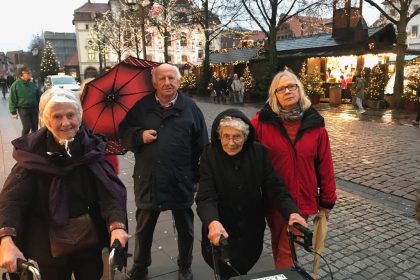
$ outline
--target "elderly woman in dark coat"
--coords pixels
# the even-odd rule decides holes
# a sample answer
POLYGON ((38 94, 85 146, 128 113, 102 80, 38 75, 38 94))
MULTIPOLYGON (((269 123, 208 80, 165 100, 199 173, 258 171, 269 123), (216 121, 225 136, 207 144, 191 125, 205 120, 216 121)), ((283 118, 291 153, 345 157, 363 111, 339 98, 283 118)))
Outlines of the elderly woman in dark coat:
MULTIPOLYGON (((264 209, 268 202, 279 210, 291 225, 296 222, 307 227, 305 220, 299 215, 296 207, 287 190, 274 171, 269 156, 263 147, 254 141, 255 137, 254 130, 248 118, 241 112, 235 109, 228 109, 217 116, 212 126, 211 143, 204 151, 200 160, 200 186, 196 197, 197 209, 198 214, 203 223, 202 232, 202 254, 207 263, 213 267, 210 244, 218 245, 220 236, 228 238, 231 265, 243 275, 247 273, 258 260, 262 251, 264 232, 266 226, 264 209)), ((222 280, 237 275, 233 270, 220 262, 222 280)))
POLYGON ((60 89, 51 89, 42 95, 40 103, 40 117, 45 126, 34 133, 18 138, 12 142, 14 147, 13 156, 17 162, 7 179, 0 195, 0 266, 11 272, 16 271, 16 260, 30 258, 38 262, 42 279, 55 280, 70 280, 72 274, 78 279, 100 280, 103 271, 102 256, 102 248, 117 239, 125 246, 128 236, 126 229, 126 190, 105 158, 104 151, 106 143, 104 138, 93 134, 81 125, 82 113, 80 101, 73 93, 60 89), (73 242, 68 243, 62 242, 64 238, 73 242))

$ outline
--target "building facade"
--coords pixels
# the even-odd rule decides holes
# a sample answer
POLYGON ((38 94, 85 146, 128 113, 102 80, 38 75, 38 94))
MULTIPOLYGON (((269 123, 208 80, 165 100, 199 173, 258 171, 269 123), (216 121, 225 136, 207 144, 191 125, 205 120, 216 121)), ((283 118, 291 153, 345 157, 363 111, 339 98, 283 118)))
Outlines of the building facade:
MULTIPOLYGON (((81 80, 90 77, 96 77, 103 69, 114 66, 118 61, 116 53, 107 48, 101 51, 92 42, 91 28, 95 28, 95 19, 108 11, 117 14, 128 7, 122 6, 120 1, 110 0, 108 4, 87 2, 81 7, 75 10, 73 22, 75 26, 76 38, 81 80), (98 55, 102 52, 102 56, 98 55)), ((168 62, 180 66, 187 63, 200 64, 204 56, 205 39, 202 28, 197 24, 193 25, 186 22, 187 24, 177 26, 177 28, 169 29, 168 48, 168 62)), ((146 57, 140 52, 140 58, 158 62, 164 62, 164 37, 157 27, 153 25, 150 21, 146 20, 145 24, 146 48, 146 57)), ((185 6, 187 2, 180 1, 181 7, 177 7, 176 11, 180 14, 178 21, 184 17, 187 22, 187 16, 189 7, 185 6)), ((217 50, 221 48, 220 39, 217 38, 211 42, 210 49, 217 50)), ((128 55, 136 56, 135 51, 131 49, 125 51, 120 59, 124 59, 128 55)))
POLYGON ((77 52, 76 37, 75 33, 54 32, 48 31, 43 32, 43 37, 44 43, 49 42, 51 43, 54 51, 60 64, 60 69, 63 70, 65 64, 68 60, 71 57, 77 52))

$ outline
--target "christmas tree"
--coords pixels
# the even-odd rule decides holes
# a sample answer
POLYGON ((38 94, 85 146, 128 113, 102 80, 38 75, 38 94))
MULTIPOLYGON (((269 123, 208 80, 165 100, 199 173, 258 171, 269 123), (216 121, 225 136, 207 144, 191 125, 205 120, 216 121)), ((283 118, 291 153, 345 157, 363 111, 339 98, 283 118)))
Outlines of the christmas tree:
POLYGON ((196 77, 193 72, 186 74, 182 76, 181 81, 181 87, 183 88, 192 89, 196 87, 196 77))
POLYGON ((59 63, 57 59, 57 57, 50 42, 47 42, 45 47, 44 50, 40 67, 41 74, 42 78, 44 78, 49 75, 56 75, 59 71, 59 63))
POLYGON ((315 67, 314 71, 310 73, 307 73, 306 65, 306 61, 302 66, 299 76, 300 76, 300 80, 304 87, 305 93, 309 96, 318 95, 323 96, 324 92, 324 88, 323 87, 324 81, 322 80, 320 71, 318 67, 315 67))
POLYGON ((253 78, 248 65, 247 64, 243 74, 244 81, 245 87, 245 92, 249 92, 252 88, 253 89, 255 82, 254 78, 253 78))
POLYGON ((377 65, 371 70, 369 81, 366 90, 366 98, 370 100, 376 100, 376 101, 385 99, 384 98, 384 91, 386 84, 387 80, 387 76, 385 72, 379 65, 377 65))
POLYGON ((412 70, 408 72, 407 77, 408 82, 404 89, 404 93, 403 97, 405 100, 412 101, 419 101, 420 99, 420 94, 416 91, 419 89, 420 85, 420 68, 416 67, 409 70, 412 70))

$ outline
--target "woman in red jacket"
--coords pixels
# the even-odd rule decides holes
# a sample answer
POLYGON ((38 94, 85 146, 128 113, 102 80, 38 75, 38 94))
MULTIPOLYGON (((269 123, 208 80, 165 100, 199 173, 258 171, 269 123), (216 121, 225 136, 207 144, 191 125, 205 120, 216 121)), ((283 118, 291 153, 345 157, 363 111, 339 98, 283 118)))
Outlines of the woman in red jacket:
MULTIPOLYGON (((274 168, 288 189, 298 208, 299 214, 307 219, 311 215, 317 214, 321 210, 325 211, 328 217, 329 212, 334 206, 336 199, 336 187, 331 153, 328 134, 325 128, 323 117, 312 107, 309 99, 306 95, 302 84, 294 74, 286 70, 279 73, 274 77, 270 87, 266 105, 253 117, 252 122, 256 132, 256 138, 269 152, 274 168)), ((271 231, 273 256, 276 268, 292 267, 293 263, 287 237, 287 222, 276 209, 270 207, 267 211, 267 221, 271 231)))

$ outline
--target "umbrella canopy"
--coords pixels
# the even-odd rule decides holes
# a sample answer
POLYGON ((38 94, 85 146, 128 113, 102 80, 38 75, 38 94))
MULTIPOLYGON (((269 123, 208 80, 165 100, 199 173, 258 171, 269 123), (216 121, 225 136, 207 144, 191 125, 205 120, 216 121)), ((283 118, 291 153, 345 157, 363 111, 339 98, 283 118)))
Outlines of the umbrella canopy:
POLYGON ((120 123, 124 118, 128 110, 132 108, 136 102, 146 95, 154 91, 152 83, 151 74, 152 68, 160 65, 160 63, 139 59, 132 57, 128 57, 97 78, 87 83, 83 89, 81 100, 83 111, 83 123, 87 126, 94 132, 106 135, 111 140, 118 141, 118 127, 120 123))
MULTIPOLYGON (((314 226, 313 230, 314 236, 314 247, 313 249, 315 253, 321 254, 324 248, 324 244, 328 228, 327 218, 327 214, 325 210, 320 210, 319 212, 314 219, 314 226)), ((317 279, 319 267, 320 260, 320 256, 316 254, 314 254, 313 275, 314 279, 317 279)))

